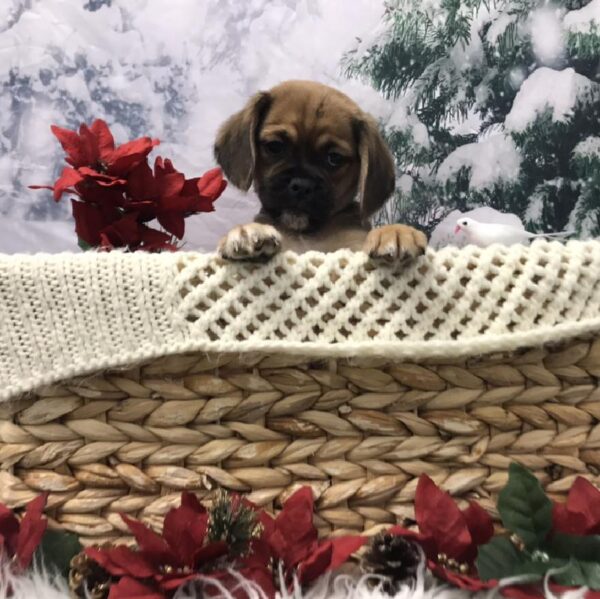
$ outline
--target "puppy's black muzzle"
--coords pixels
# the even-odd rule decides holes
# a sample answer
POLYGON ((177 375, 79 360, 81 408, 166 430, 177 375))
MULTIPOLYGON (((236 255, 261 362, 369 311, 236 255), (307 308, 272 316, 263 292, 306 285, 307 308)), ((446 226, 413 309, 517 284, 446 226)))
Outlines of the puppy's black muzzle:
POLYGON ((317 173, 308 173, 302 169, 288 169, 269 180, 261 188, 259 192, 264 208, 274 216, 285 211, 298 214, 303 214, 308 217, 312 227, 317 227, 329 217, 331 209, 330 193, 326 181, 317 173))

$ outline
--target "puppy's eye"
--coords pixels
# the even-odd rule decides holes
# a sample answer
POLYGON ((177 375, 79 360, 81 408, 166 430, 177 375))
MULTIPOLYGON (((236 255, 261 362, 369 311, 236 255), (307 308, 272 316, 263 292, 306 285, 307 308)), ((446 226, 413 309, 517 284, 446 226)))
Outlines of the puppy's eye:
POLYGON ((262 143, 268 153, 274 155, 281 154, 285 148, 285 144, 281 141, 277 140, 269 141, 262 143))
POLYGON ((342 165, 345 161, 345 157, 338 153, 333 151, 329 151, 327 155, 327 162, 330 167, 336 168, 342 165))

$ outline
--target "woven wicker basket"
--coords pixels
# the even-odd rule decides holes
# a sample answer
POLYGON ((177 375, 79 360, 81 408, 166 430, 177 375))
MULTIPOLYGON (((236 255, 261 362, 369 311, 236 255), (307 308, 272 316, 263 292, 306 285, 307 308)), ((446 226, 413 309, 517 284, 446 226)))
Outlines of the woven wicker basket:
MULTIPOLYGON (((85 542, 102 542, 125 534, 119 512, 127 512, 158 527, 166 511, 178 502, 181 489, 192 490, 209 502, 217 486, 245 493, 256 503, 275 509, 299 485, 311 485, 317 498, 317 525, 323 534, 365 530, 410 518, 417 479, 423 471, 458 498, 476 497, 493 513, 495 497, 506 481, 509 463, 516 460, 534 471, 552 496, 562 497, 579 474, 600 485, 600 342, 597 307, 600 303, 600 244, 591 244, 590 261, 576 260, 573 269, 594 268, 580 311, 571 317, 534 330, 526 344, 518 322, 508 327, 512 336, 491 336, 493 352, 481 352, 480 336, 468 337, 465 346, 449 332, 447 341, 426 337, 420 346, 381 340, 382 353, 375 350, 379 341, 369 339, 319 345, 306 341, 310 351, 297 351, 303 343, 277 346, 250 338, 226 346, 206 324, 208 341, 196 337, 186 345, 169 339, 168 350, 156 341, 135 358, 140 340, 132 338, 128 354, 103 326, 130 329, 122 312, 80 323, 76 312, 46 305, 44 312, 57 340, 29 346, 24 331, 31 324, 33 307, 43 303, 34 288, 42 272, 63 272, 66 284, 40 284, 46 302, 54 302, 80 271, 110 266, 110 278, 121 281, 140 259, 149 282, 136 286, 144 304, 151 303, 143 290, 149 288, 164 312, 175 307, 176 317, 161 335, 181 325, 197 327, 200 303, 210 301, 233 327, 253 306, 239 300, 248 294, 268 294, 240 275, 242 268, 194 258, 135 257, 45 258, 39 264, 23 258, 5 262, 3 288, 19 289, 21 306, 26 288, 27 313, 17 319, 18 306, 6 310, 0 354, 6 357, 3 375, 10 401, 0 404, 0 501, 19 507, 41 491, 49 491, 50 514, 57 524, 82 536, 85 542), (106 352, 83 361, 59 348, 77 346, 79 336, 91 343, 100 335, 106 352), (194 319, 179 305, 196 292, 194 319), (237 283, 221 277, 211 292, 201 286, 226 271, 237 283), (152 264, 173 264, 161 280, 152 264), (176 292, 153 293, 152 285, 162 291, 174 281, 176 292), (190 264, 197 270, 181 279, 190 264), (355 356, 339 355, 346 346, 355 356), (413 350, 418 360, 402 354, 413 350)), ((94 301, 95 294, 111 306, 126 301, 89 282, 102 277, 97 273, 72 292, 73 302, 94 301)), ((572 308, 582 277, 571 278, 568 264, 562 278, 573 291, 564 301, 572 308)), ((253 276, 272 278, 284 262, 265 267, 247 267, 253 276)), ((545 310, 559 293, 550 288, 547 300, 520 295, 545 310)), ((515 261, 524 270, 522 256, 533 255, 522 248, 515 261)), ((295 257, 291 263, 301 273, 307 266, 295 257)), ((210 321, 227 335, 227 326, 213 317, 210 321)), ((156 317, 156 304, 141 319, 156 317)), ((296 280, 287 272, 286 290, 296 280)), ((341 302, 338 288, 331 305, 341 302)), ((297 314, 296 304, 284 309, 297 314)))

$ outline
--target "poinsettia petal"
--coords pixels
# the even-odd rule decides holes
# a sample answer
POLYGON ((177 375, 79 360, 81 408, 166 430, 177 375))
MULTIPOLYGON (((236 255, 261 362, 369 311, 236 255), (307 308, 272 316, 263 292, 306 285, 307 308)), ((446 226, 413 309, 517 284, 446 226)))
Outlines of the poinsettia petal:
POLYGON ((302 586, 307 585, 318 578, 324 573, 329 570, 333 552, 332 542, 328 541, 319 546, 315 551, 299 564, 297 572, 298 580, 302 586))
POLYGON ((178 172, 174 167, 173 162, 169 159, 164 159, 160 156, 158 156, 155 161, 155 171, 163 175, 165 174, 178 172))
POLYGON ((146 158, 146 157, 159 142, 148 137, 144 137, 121 145, 112 152, 107 157, 106 161, 108 165, 107 170, 108 174, 120 177, 126 176, 130 171, 146 158))
MULTIPOLYGON (((501 595, 510 599, 544 599, 544 593, 541 586, 523 584, 523 585, 503 587, 500 590, 501 595)), ((551 589, 554 585, 550 585, 551 589)))
POLYGON ((271 570, 265 567, 254 567, 241 569, 239 573, 243 578, 252 582, 258 586, 262 590, 264 594, 263 596, 269 598, 275 597, 276 591, 271 570))
POLYGON ((157 197, 157 188, 155 179, 152 170, 146 161, 141 161, 136 167, 132 169, 127 178, 127 188, 131 198, 137 201, 142 201, 152 199, 157 197))
POLYGON ((106 221, 111 222, 119 217, 120 212, 115 209, 123 207, 126 203, 126 200, 123 189, 119 186, 112 187, 100 186, 94 179, 86 177, 83 182, 75 186, 75 190, 81 199, 89 203, 96 204, 102 211, 111 210, 111 218, 106 221))
POLYGON ((584 535, 600 534, 600 490, 583 477, 577 477, 568 494, 565 511, 555 509, 554 514, 554 529, 564 533, 584 535), (558 514, 558 522, 555 520, 558 514))
POLYGON ((164 539, 141 522, 130 518, 125 514, 121 514, 121 517, 136 539, 139 549, 147 559, 153 563, 163 565, 171 564, 175 556, 164 539))
POLYGON ((88 164, 86 160, 86 155, 84 145, 80 137, 77 132, 52 125, 51 130, 60 143, 67 155, 66 161, 72 166, 76 168, 88 164))
POLYGON ((177 250, 176 246, 171 243, 171 237, 166 233, 144 226, 140 227, 140 239, 144 250, 149 251, 163 250, 172 251, 177 250))
POLYGON ((206 508, 201 504, 198 498, 195 494, 188 491, 183 491, 181 495, 181 505, 193 511, 198 514, 206 514, 207 512, 206 508))
POLYGON ((47 500, 47 494, 42 494, 31 501, 27 504, 24 516, 20 523, 16 547, 16 553, 18 565, 23 569, 27 568, 31 562, 34 553, 41 541, 43 535, 47 527, 47 520, 43 517, 43 513, 47 500))
POLYGON ((449 494, 443 491, 426 475, 421 475, 418 482, 415 498, 415 517, 421 533, 436 540, 438 546, 437 551, 457 560, 461 561, 465 553, 469 551, 473 541, 463 514, 449 494))
POLYGON ((182 239, 185 231, 185 220, 181 213, 162 212, 158 214, 157 219, 161 226, 167 231, 179 239, 182 239))
POLYGON ((96 119, 89 129, 95 137, 99 153, 101 159, 106 159, 115 148, 114 138, 106 122, 101 119, 96 119))
POLYGON ((29 185, 28 188, 34 190, 44 189, 49 190, 54 190, 54 188, 53 186, 41 185, 29 185))
MULTIPOLYGON (((160 588, 168 592, 177 589, 187 582, 191 580, 197 579, 200 577, 198 573, 192 573, 194 574, 180 575, 172 575, 160 577, 159 584, 160 588)), ((169 597, 171 596, 169 593, 169 597)))
MULTIPOLYGON (((488 542, 494 534, 494 527, 492 519, 488 512, 475 502, 471 501, 466 509, 462 512, 473 541, 475 548, 488 542)), ((465 558, 468 560, 476 558, 476 550, 474 555, 470 558, 465 558)))
POLYGON ((93 247, 97 246, 100 242, 100 233, 106 224, 100 209, 97 206, 72 199, 72 211, 75 222, 75 230, 78 238, 82 240, 87 244, 93 247))
MULTIPOLYGON (((502 595, 510 599, 544 599, 545 594, 541 585, 525 585, 503 587, 499 590, 502 595)), ((549 589, 553 597, 567 597, 566 592, 575 590, 578 592, 574 596, 581 597, 581 599, 600 599, 600 591, 594 591, 589 589, 581 595, 581 588, 570 587, 549 583, 549 589)))
POLYGON ((300 525, 304 529, 299 536, 310 533, 311 534, 316 533, 313 523, 313 518, 314 498, 310 487, 302 487, 288 498, 284 504, 282 509, 274 521, 276 525, 290 521, 290 516, 293 511, 307 515, 303 522, 293 523, 300 525))
POLYGON ((349 559, 352 554, 353 554, 368 541, 367 537, 356 535, 350 535, 333 538, 331 541, 333 551, 329 569, 333 570, 338 568, 349 559))
POLYGON ((223 177, 223 173, 221 169, 217 167, 206 172, 198 181, 197 185, 200 195, 213 201, 214 201, 221 195, 227 184, 223 177))
POLYGON ((250 567, 265 567, 269 565, 273 556, 269 543, 261 539, 252 539, 250 542, 248 555, 244 559, 244 563, 250 567))
POLYGON ((140 552, 135 551, 128 547, 123 545, 118 545, 108 551, 109 557, 113 565, 121 567, 125 573, 135 578, 149 578, 155 574, 155 569, 148 562, 140 552))
POLYGON ((96 139, 92 132, 85 124, 80 124, 79 133, 82 145, 85 155, 85 160, 86 164, 91 165, 95 164, 99 159, 100 157, 96 139))
POLYGON ((185 176, 181 173, 176 172, 157 177, 157 183, 160 197, 165 198, 176 196, 182 191, 185 181, 185 176))
POLYGON ((103 229, 100 233, 105 233, 108 238, 114 247, 126 247, 130 249, 135 249, 141 240, 141 232, 142 226, 138 221, 138 214, 134 212, 127 213, 122 216, 103 229))
POLYGON ((208 563, 228 553, 228 545, 223 541, 217 541, 209 544, 196 550, 193 556, 193 563, 195 568, 199 568, 204 564, 208 563))
POLYGON ((127 572, 119 565, 115 565, 110 558, 109 550, 97 548, 98 547, 89 547, 84 549, 85 555, 98 564, 113 576, 124 576, 127 572))
POLYGON ((476 576, 471 576, 458 573, 448 569, 444 568, 429 560, 428 565, 429 569, 439 578, 448 582, 458 588, 474 592, 491 589, 497 587, 498 582, 494 580, 486 581, 482 581, 476 576))
POLYGON ((97 184, 104 187, 108 187, 118 185, 125 185, 127 182, 127 180, 109 175, 100 173, 92 168, 88 167, 79 167, 78 172, 82 175, 94 179, 97 184))
POLYGON ((208 526, 208 514, 198 514, 184 505, 171 509, 166 515, 164 519, 163 536, 173 552, 177 556, 181 566, 191 564, 192 557, 202 544, 205 532, 208 526), (191 531, 193 526, 197 531, 199 525, 204 531, 201 542, 197 543, 191 531), (195 520, 201 520, 200 524, 196 523, 195 520))
POLYGON ((82 182, 84 178, 78 171, 69 167, 65 167, 63 170, 61 175, 54 185, 53 194, 54 199, 57 201, 61 198, 63 193, 69 188, 74 186, 82 182))
POLYGON ((2 540, 5 550, 8 551, 8 556, 11 557, 16 550, 17 540, 19 532, 19 521, 11 510, 4 505, 0 503, 0 540, 2 540))
POLYGON ((282 560, 287 568, 291 568, 306 558, 316 549, 318 534, 313 522, 313 501, 312 490, 308 487, 302 487, 285 502, 283 508, 276 518, 273 532, 268 536, 268 541, 275 556, 282 560))
POLYGON ((148 586, 132 578, 125 577, 120 579, 117 583, 110 586, 110 592, 107 599, 166 599, 167 596, 163 593, 148 586))

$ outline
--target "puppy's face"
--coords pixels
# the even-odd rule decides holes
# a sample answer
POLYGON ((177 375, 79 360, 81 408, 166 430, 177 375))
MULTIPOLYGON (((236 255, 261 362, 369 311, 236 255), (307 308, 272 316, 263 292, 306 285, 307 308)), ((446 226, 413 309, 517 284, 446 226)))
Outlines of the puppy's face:
POLYGON ((290 81, 254 96, 243 110, 232 117, 222 126, 215 144, 215 157, 233 184, 245 190, 253 183, 262 205, 263 211, 284 228, 307 232, 318 229, 331 220, 359 195, 362 215, 365 219, 383 204, 394 188, 394 165, 389 151, 381 138, 373 119, 361 111, 355 103, 339 91, 314 82, 290 81))

